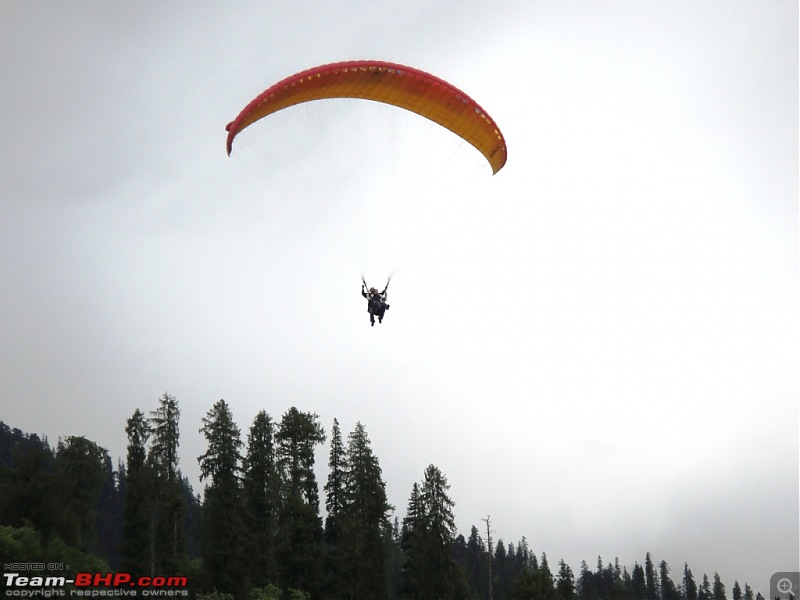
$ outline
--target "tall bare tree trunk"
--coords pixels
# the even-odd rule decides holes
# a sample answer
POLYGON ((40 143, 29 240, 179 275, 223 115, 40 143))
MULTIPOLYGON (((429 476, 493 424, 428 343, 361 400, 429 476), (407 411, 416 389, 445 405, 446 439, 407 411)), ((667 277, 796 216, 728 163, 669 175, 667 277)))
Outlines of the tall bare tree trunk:
POLYGON ((488 559, 488 582, 489 600, 493 600, 492 575, 492 566, 493 554, 491 533, 490 522, 490 515, 487 515, 487 518, 481 520, 486 521, 487 529, 488 559))

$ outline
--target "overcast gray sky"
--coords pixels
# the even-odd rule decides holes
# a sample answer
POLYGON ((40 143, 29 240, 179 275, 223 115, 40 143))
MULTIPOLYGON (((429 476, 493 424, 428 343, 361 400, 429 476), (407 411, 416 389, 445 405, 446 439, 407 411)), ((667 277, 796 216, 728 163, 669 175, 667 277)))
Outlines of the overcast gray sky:
MULTIPOLYGON (((448 476, 460 533, 490 513, 497 536, 515 543, 524 535, 535 552, 579 570, 581 562, 666 560, 677 583, 686 561, 698 579, 718 571, 730 594, 735 578, 767 596, 771 573, 798 568, 798 6, 794 1, 669 2, 477 1, 404 2, 228 2, 224 3, 5 2, 0 5, 0 193, 0 371, 3 421, 51 437, 84 434, 124 459, 124 423, 137 407, 150 411, 164 390, 178 397, 182 411, 181 469, 197 482, 201 418, 217 398, 227 399, 243 432, 261 408, 277 419, 291 406, 318 413, 327 431, 336 416, 347 433, 363 421, 381 462, 391 501, 402 519, 412 485, 432 462, 448 476), (337 101, 297 106, 247 129, 226 157, 224 126, 258 93, 284 76, 327 62, 364 58, 396 61, 431 72, 465 90, 493 116, 508 140, 509 162, 496 177, 478 153, 456 136, 408 112, 363 101, 337 101), (391 271, 390 310, 383 324, 370 329, 359 278, 379 285, 391 271)), ((323 485, 328 446, 318 454, 323 485)))

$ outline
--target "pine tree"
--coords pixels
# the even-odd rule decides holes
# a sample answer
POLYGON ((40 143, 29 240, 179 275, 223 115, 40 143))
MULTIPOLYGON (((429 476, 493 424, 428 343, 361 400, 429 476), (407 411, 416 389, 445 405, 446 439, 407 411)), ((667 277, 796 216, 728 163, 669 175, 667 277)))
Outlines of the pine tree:
POLYGON ((24 434, 18 429, 11 429, 0 420, 0 524, 18 526, 30 524, 41 533, 45 543, 58 533, 57 528, 62 510, 53 481, 55 454, 52 448, 44 441, 34 434, 24 434))
POLYGON ((466 582, 467 576, 467 544, 466 540, 462 534, 458 534, 455 539, 451 551, 451 555, 458 567, 464 574, 466 582))
POLYGON ((683 592, 685 600, 698 600, 698 592, 696 582, 695 582, 691 571, 685 562, 683 582, 683 592))
POLYGON ((474 595, 480 598, 489 598, 487 578, 488 570, 488 554, 484 543, 477 527, 473 525, 471 528, 470 535, 467 541, 466 554, 466 570, 468 583, 474 595))
POLYGON ((97 514, 95 525, 97 540, 96 553, 106 558, 110 566, 115 569, 119 568, 119 548, 121 544, 122 537, 124 502, 123 490, 124 484, 124 467, 120 466, 120 471, 115 471, 111 457, 106 453, 103 460, 103 483, 97 505, 97 514))
POLYGON ((163 469, 167 479, 172 480, 176 478, 178 466, 179 426, 180 412, 176 398, 165 392, 159 399, 159 406, 155 411, 151 411, 150 423, 153 436, 151 451, 157 462, 163 469))
POLYGON ((399 519, 396 515, 391 525, 384 530, 384 541, 388 558, 387 573, 387 586, 390 598, 399 598, 403 587, 402 574, 402 543, 401 528, 399 519))
POLYGON ((583 559, 577 581, 577 597, 581 600, 592 600, 595 598, 599 597, 595 588, 594 577, 585 560, 583 559))
POLYGON ((559 571, 556 583, 556 597, 560 600, 576 600, 574 575, 571 569, 562 558, 559 562, 559 571))
POLYGON ((742 594, 742 590, 738 582, 738 580, 735 580, 732 590, 732 600, 743 600, 742 594))
POLYGON ((430 464, 424 474, 422 485, 412 489, 412 498, 409 504, 409 534, 406 541, 408 557, 405 573, 408 591, 412 596, 422 599, 445 599, 454 597, 458 590, 466 587, 462 575, 451 555, 451 549, 455 536, 455 528, 452 510, 454 504, 447 494, 449 487, 446 478, 436 466, 430 464))
MULTIPOLYGON (((615 557, 612 573, 612 577, 613 581, 612 586, 612 592, 610 597, 619 599, 624 598, 630 589, 630 579, 627 575, 626 569, 620 565, 619 557, 615 557)), ((612 568, 610 564, 608 568, 612 568)))
POLYGON ((525 565, 513 579, 511 585, 513 600, 545 600, 545 596, 540 595, 540 582, 537 576, 538 572, 531 569, 525 565))
POLYGON ((647 586, 644 568, 637 562, 634 566, 632 576, 632 598, 639 600, 647 598, 647 586))
POLYGON ((331 446, 329 458, 329 475, 324 489, 326 493, 326 509, 327 515, 325 525, 326 541, 334 547, 338 539, 337 520, 341 515, 344 506, 345 486, 345 479, 347 470, 346 457, 346 450, 344 445, 338 420, 334 419, 331 431, 331 446))
POLYGON ((156 557, 151 575, 156 571, 163 572, 176 571, 186 555, 186 536, 184 527, 185 511, 180 482, 181 478, 178 468, 179 426, 180 412, 177 399, 165 392, 158 400, 159 404, 158 408, 150 413, 151 445, 148 457, 150 466, 154 474, 153 491, 151 501, 153 540, 152 554, 156 557))
POLYGON ((245 572, 244 540, 245 532, 242 516, 244 505, 240 484, 241 439, 239 429, 226 402, 221 399, 215 403, 202 420, 202 432, 207 442, 207 452, 198 458, 201 471, 201 480, 210 480, 210 484, 206 486, 203 513, 203 554, 204 568, 217 590, 239 597, 244 596, 245 572))
POLYGON ((451 548, 455 535, 455 525, 453 511, 454 504, 447 492, 450 487, 444 474, 435 465, 429 465, 424 474, 421 495, 426 517, 426 543, 428 554, 427 559, 428 567, 432 569, 427 592, 434 592, 435 584, 439 584, 439 591, 431 597, 442 598, 454 597, 457 590, 458 576, 451 554, 451 548))
POLYGON ((425 512, 426 528, 430 538, 439 545, 446 548, 453 542, 455 535, 455 529, 454 516, 452 511, 454 504, 447 493, 450 487, 444 474, 435 466, 431 464, 425 471, 421 491, 421 499, 425 512))
POLYGON ((421 575, 425 567, 423 549, 426 523, 425 522, 425 512, 418 483, 414 482, 407 507, 406 516, 403 520, 402 535, 402 548, 405 554, 405 561, 402 572, 406 592, 421 588, 421 575))
POLYGON ((201 545, 201 520, 202 502, 200 496, 194 492, 188 477, 182 476, 180 485, 183 504, 185 508, 184 528, 186 535, 186 550, 188 559, 194 559, 200 557, 201 545))
POLYGON ((660 564, 660 577, 661 599, 664 600, 680 600, 680 594, 673 582, 669 576, 669 568, 666 561, 662 560, 660 564))
POLYGON ((508 546, 501 537, 497 542, 493 558, 493 575, 492 584, 494 597, 498 599, 503 599, 508 597, 511 593, 511 582, 509 576, 508 553, 508 546))
POLYGON ((386 581, 387 556, 382 534, 389 524, 388 515, 392 508, 387 501, 385 486, 377 457, 373 454, 369 438, 363 425, 359 422, 348 438, 343 483, 344 496, 340 514, 339 549, 338 573, 343 574, 344 596, 348 598, 384 598, 388 596, 386 581))
POLYGON ((105 478, 104 466, 108 455, 105 449, 81 436, 71 436, 58 443, 55 461, 57 492, 62 507, 61 518, 58 529, 63 540, 67 543, 85 551, 93 551, 96 540, 95 520, 97 512, 97 504, 101 494, 105 478))
POLYGON ((247 509, 245 514, 248 521, 249 539, 249 569, 254 587, 264 587, 277 581, 275 561, 275 539, 277 523, 277 513, 280 501, 280 481, 277 470, 274 443, 274 427, 270 416, 263 410, 257 414, 249 431, 247 453, 244 462, 243 487, 247 509))
POLYGON ((712 600, 712 596, 711 587, 707 574, 703 574, 703 580, 698 595, 698 600, 712 600))
POLYGON ((744 596, 744 600, 754 600, 754 596, 752 588, 746 583, 745 586, 744 596))
MULTIPOLYGON (((535 598, 543 600, 551 600, 556 598, 556 590, 553 577, 548 564, 546 553, 543 552, 541 560, 537 569, 530 571, 533 573, 536 584, 536 591, 535 598)), ((529 570, 531 569, 528 566, 524 567, 529 570)))
MULTIPOLYGON (((535 555, 531 552, 526 538, 524 535, 518 543, 516 550, 517 568, 521 570, 523 567, 532 568, 532 566, 535 561, 535 555)), ((538 564, 536 564, 536 568, 538 568, 538 564)))
POLYGON ((338 420, 334 419, 331 431, 331 444, 329 458, 329 472, 326 484, 324 488, 326 499, 325 541, 327 546, 326 565, 326 575, 327 585, 334 595, 340 594, 345 583, 341 571, 341 561, 339 548, 341 521, 345 503, 345 478, 347 469, 345 451, 338 420))
POLYGON ((594 576, 595 585, 597 593, 601 598, 606 598, 610 593, 613 586, 613 573, 611 567, 604 567, 601 556, 598 556, 596 570, 594 576))
POLYGON ((658 600, 659 596, 659 590, 658 590, 654 566, 649 552, 646 553, 645 568, 645 575, 647 594, 647 600, 658 600))
POLYGON ((632 578, 630 574, 627 569, 627 567, 623 566, 622 571, 621 577, 619 598, 626 600, 633 598, 632 593, 633 587, 632 582, 632 578))
POLYGON ((150 507, 148 501, 152 475, 148 470, 146 444, 151 432, 142 410, 137 409, 127 421, 126 432, 128 438, 125 487, 125 500, 123 534, 121 549, 122 569, 138 576, 148 573, 152 560, 150 553, 151 545, 149 537, 150 533, 150 507))
POLYGON ((517 557, 517 550, 512 541, 506 545, 506 567, 505 578, 510 584, 520 574, 521 570, 517 557))
POLYGON ((279 513, 276 549, 282 587, 311 592, 315 596, 321 589, 323 545, 323 533, 321 519, 319 515, 319 495, 314 470, 314 448, 325 441, 325 434, 317 414, 301 412, 293 406, 283 415, 275 436, 277 465, 281 480, 282 500, 279 513))
POLYGON ((721 581, 719 574, 715 572, 714 577, 713 590, 713 594, 712 596, 713 600, 726 600, 726 594, 725 587, 721 581))

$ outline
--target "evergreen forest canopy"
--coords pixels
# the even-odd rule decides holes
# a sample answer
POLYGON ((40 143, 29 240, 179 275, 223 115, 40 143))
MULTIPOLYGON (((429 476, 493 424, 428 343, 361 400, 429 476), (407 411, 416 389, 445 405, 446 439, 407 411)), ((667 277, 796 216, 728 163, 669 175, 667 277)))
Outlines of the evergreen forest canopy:
MULTIPOLYGON (((411 598, 417 599, 666 600, 721 600, 730 598, 718 574, 697 580, 686 563, 676 580, 665 560, 657 564, 648 552, 630 571, 617 560, 604 564, 600 556, 593 570, 583 561, 577 574, 562 560, 552 569, 544 552, 537 557, 524 537, 515 544, 493 539, 489 516, 466 536, 457 534, 447 478, 433 463, 411 489, 405 517, 400 520, 387 500, 383 475, 365 427, 359 422, 345 438, 335 418, 327 436, 316 414, 289 408, 277 422, 265 410, 258 413, 243 437, 227 403, 221 399, 211 407, 198 428, 207 441, 207 451, 197 459, 205 487, 203 496, 196 494, 178 467, 180 409, 176 398, 165 392, 147 415, 138 408, 125 424, 127 456, 115 469, 106 449, 83 437, 60 438, 55 448, 35 434, 26 434, 0 421, 0 557, 3 562, 65 563, 74 571, 126 571, 135 576, 187 576, 190 595, 220 600, 411 598), (315 470, 314 449, 329 441, 329 473, 324 486, 324 521, 315 470)), ((748 585, 742 587, 735 581, 730 596, 734 600, 764 600, 748 585)))

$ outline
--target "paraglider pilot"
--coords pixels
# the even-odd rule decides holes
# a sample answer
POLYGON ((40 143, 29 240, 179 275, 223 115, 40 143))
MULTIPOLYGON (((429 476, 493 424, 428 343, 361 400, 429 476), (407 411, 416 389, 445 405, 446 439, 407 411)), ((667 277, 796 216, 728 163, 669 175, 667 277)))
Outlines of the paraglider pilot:
POLYGON ((372 287, 367 292, 366 284, 362 282, 362 288, 361 292, 363 297, 368 299, 368 310, 370 317, 371 326, 374 326, 376 315, 380 324, 384 316, 385 311, 390 308, 386 301, 386 294, 388 286, 380 293, 376 288, 372 287))

